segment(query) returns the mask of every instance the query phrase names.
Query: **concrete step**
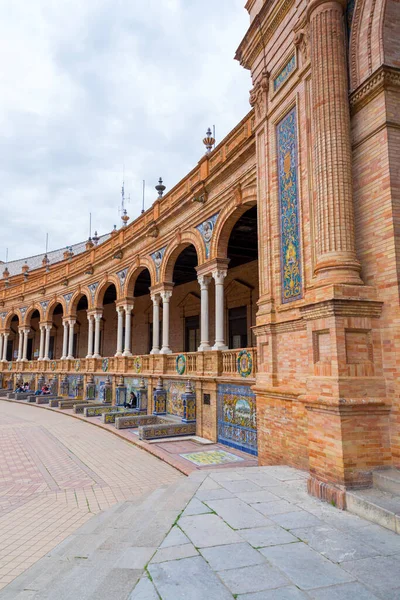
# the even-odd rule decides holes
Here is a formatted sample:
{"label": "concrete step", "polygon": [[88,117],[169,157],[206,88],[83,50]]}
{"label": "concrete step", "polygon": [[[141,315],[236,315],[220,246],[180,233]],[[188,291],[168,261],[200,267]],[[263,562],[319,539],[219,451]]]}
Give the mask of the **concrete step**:
{"label": "concrete step", "polygon": [[378,524],[399,534],[400,534],[400,495],[393,494],[377,489],[371,488],[366,490],[358,490],[346,492],[346,502],[348,511],[361,517],[367,520]]}
{"label": "concrete step", "polygon": [[392,469],[379,470],[373,472],[373,484],[374,488],[378,488],[383,491],[400,496],[400,469],[390,468]]}

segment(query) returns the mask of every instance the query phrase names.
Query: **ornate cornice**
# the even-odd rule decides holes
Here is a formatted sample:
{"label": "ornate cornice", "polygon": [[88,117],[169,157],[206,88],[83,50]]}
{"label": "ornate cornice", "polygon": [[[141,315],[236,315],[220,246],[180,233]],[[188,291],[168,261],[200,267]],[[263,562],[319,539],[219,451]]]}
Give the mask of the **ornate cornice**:
{"label": "ornate cornice", "polygon": [[333,299],[327,301],[323,301],[300,308],[303,319],[307,320],[325,319],[333,316],[338,317],[343,317],[380,318],[383,302],[361,300]]}
{"label": "ornate cornice", "polygon": [[381,91],[393,87],[400,88],[400,69],[394,68],[383,65],[369,77],[355,90],[350,94],[350,105],[352,114],[356,113],[375,98]]}
{"label": "ornate cornice", "polygon": [[[296,0],[282,0],[276,4],[275,8],[271,10],[271,4],[268,2],[265,3],[258,14],[254,19],[236,52],[235,57],[245,69],[251,69],[254,62],[257,57],[266,46],[287,14],[294,4]],[[271,11],[270,15],[267,14]]]}

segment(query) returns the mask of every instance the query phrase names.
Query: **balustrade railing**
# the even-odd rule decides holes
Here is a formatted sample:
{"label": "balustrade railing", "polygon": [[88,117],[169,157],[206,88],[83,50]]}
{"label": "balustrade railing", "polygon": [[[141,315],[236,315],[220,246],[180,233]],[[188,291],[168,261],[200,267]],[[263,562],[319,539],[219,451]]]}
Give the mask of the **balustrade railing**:
{"label": "balustrade railing", "polygon": [[41,361],[37,360],[0,362],[0,373],[9,373],[65,373],[71,374],[99,373],[135,375],[204,376],[236,378],[254,378],[257,371],[257,353],[255,348],[187,353],[163,355],[159,354],[123,357],[56,359]]}

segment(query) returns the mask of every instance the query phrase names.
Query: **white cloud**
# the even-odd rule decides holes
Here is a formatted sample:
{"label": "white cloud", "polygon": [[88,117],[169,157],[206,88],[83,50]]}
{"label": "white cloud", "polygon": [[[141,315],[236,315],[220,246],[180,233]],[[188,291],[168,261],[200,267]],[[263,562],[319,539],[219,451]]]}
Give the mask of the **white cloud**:
{"label": "white cloud", "polygon": [[147,182],[146,201],[149,206],[157,194],[153,188],[161,174],[169,189],[196,164],[204,150],[201,142],[207,127],[216,124],[219,140],[248,112],[249,76],[232,57],[249,23],[243,0],[137,0],[131,3],[124,0],[31,0],[13,0],[4,12],[0,24],[0,122],[2,133],[0,140],[0,259],[4,259],[7,246],[10,260],[39,253],[44,249],[45,232],[49,232],[51,250],[87,238],[90,210],[94,227],[101,233],[109,232],[118,219],[122,166],[125,162],[126,187],[132,199],[128,209],[132,219],[140,213],[142,178]]}

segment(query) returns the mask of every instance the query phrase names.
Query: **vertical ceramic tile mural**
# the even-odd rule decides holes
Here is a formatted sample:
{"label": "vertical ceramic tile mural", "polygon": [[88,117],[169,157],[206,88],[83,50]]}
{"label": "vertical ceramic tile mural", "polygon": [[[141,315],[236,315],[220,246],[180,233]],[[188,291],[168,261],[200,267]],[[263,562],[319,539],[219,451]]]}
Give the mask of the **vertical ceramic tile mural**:
{"label": "vertical ceramic tile mural", "polygon": [[106,377],[105,375],[103,376],[96,376],[94,377],[95,389],[95,399],[100,401],[103,397],[102,392],[103,389],[105,384]]}
{"label": "vertical ceramic tile mural", "polygon": [[281,250],[282,302],[286,303],[301,298],[302,294],[301,256],[300,243],[299,208],[297,170],[297,129],[296,106],[277,125],[278,180],[280,208]]}
{"label": "vertical ceramic tile mural", "polygon": [[186,381],[178,380],[163,380],[164,388],[167,392],[167,414],[183,417],[183,407],[182,396],[185,392],[186,386]]}
{"label": "vertical ceramic tile mural", "polygon": [[245,386],[228,384],[220,384],[218,387],[218,441],[257,456],[256,402],[256,397],[249,386]]}

